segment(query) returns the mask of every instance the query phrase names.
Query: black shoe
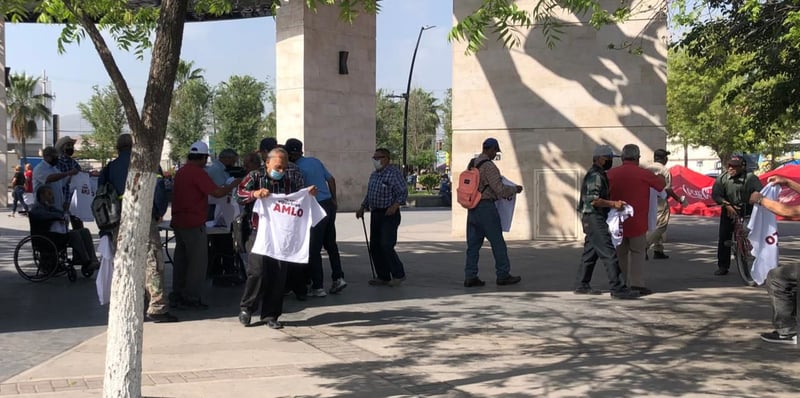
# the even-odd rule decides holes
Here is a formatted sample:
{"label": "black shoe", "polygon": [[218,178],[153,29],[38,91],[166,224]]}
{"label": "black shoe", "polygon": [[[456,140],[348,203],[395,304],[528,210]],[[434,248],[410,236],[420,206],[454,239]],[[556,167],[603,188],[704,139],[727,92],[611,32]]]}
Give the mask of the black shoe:
{"label": "black shoe", "polygon": [[281,329],[283,328],[283,324],[279,321],[276,319],[272,318],[267,320],[266,319],[265,325],[266,323],[266,326],[272,329]]}
{"label": "black shoe", "polygon": [[640,294],[638,291],[632,290],[626,288],[622,290],[615,292],[611,292],[611,297],[614,299],[628,300],[640,298]]}
{"label": "black shoe", "polygon": [[667,259],[670,257],[663,252],[664,251],[654,251],[653,259]]}
{"label": "black shoe", "polygon": [[167,323],[178,322],[178,318],[177,317],[166,312],[167,313],[159,314],[146,314],[147,318],[151,320],[155,323]]}
{"label": "black shoe", "polygon": [[630,289],[634,291],[638,292],[640,297],[653,294],[653,292],[651,289],[644,287],[635,286],[631,286]]}
{"label": "black shoe", "polygon": [[245,326],[249,326],[251,321],[251,313],[247,310],[242,309],[239,314],[238,319],[241,324]]}
{"label": "black shoe", "polygon": [[714,273],[714,275],[719,276],[727,275],[729,271],[727,270],[729,269],[722,268],[718,268]]}
{"label": "black shoe", "polygon": [[585,287],[579,287],[574,290],[574,294],[579,295],[599,295],[603,293],[599,290],[593,289],[592,288],[588,286],[583,286]]}
{"label": "black shoe", "polygon": [[797,334],[791,334],[783,335],[778,333],[777,331],[767,333],[763,333],[760,335],[762,340],[766,342],[773,343],[784,344],[788,344],[797,345]]}
{"label": "black shoe", "polygon": [[513,276],[509,274],[510,275],[500,278],[497,279],[496,282],[497,285],[512,285],[520,282],[522,277],[518,276]]}
{"label": "black shoe", "polygon": [[466,279],[464,282],[464,287],[480,287],[485,286],[485,282],[481,280],[477,277],[471,277],[473,278]]}

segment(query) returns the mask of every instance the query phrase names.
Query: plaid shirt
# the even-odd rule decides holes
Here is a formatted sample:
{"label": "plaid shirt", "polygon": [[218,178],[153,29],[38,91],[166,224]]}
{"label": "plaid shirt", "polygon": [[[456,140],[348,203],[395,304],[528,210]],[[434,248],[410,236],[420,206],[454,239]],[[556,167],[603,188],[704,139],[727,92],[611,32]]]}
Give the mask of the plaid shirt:
{"label": "plaid shirt", "polygon": [[[63,154],[59,156],[59,158],[56,167],[60,172],[64,173],[77,168],[79,172],[82,170],[81,167],[75,159]],[[71,177],[67,178],[64,184],[62,184],[62,192],[65,203],[69,203],[71,200],[71,195],[69,194],[71,189],[70,185]]]}
{"label": "plaid shirt", "polygon": [[240,183],[235,192],[235,197],[238,203],[244,205],[245,209],[245,214],[251,214],[250,222],[252,230],[257,230],[258,226],[258,216],[252,212],[253,203],[256,199],[252,194],[262,188],[268,189],[270,193],[287,194],[296,192],[304,188],[304,181],[301,173],[294,163],[290,163],[285,169],[283,178],[280,180],[274,180],[269,177],[265,166],[261,166],[256,170],[250,172]]}
{"label": "plaid shirt", "polygon": [[604,199],[608,200],[610,197],[610,185],[605,171],[597,165],[593,165],[589,170],[585,176],[582,183],[579,202],[577,210],[582,214],[590,214],[594,213],[598,214],[607,215],[610,209],[606,208],[596,208],[590,203],[596,199]]}
{"label": "plaid shirt", "polygon": [[367,195],[362,202],[361,206],[368,209],[385,209],[395,204],[404,205],[408,194],[406,184],[401,171],[398,167],[392,165],[388,165],[380,170],[373,171],[369,179]]}

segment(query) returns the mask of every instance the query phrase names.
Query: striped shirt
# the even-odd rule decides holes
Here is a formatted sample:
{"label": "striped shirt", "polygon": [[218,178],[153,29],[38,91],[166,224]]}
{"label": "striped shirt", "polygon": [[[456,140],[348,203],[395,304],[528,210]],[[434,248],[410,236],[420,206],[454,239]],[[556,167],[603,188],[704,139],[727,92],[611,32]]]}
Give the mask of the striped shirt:
{"label": "striped shirt", "polygon": [[[492,161],[486,161],[478,168],[480,175],[480,181],[478,186],[482,200],[497,200],[501,198],[509,198],[514,196],[517,192],[517,186],[503,185],[502,176],[498,168]],[[482,154],[473,160],[474,164],[478,164],[483,160],[488,158],[486,154]]]}
{"label": "striped shirt", "polygon": [[245,214],[250,214],[251,228],[256,231],[258,227],[258,215],[252,212],[253,203],[256,199],[252,194],[262,188],[266,188],[272,193],[287,194],[296,192],[302,189],[305,184],[302,174],[298,168],[292,162],[285,168],[282,180],[274,180],[269,177],[265,166],[261,166],[257,169],[250,172],[240,183],[235,192],[235,197],[238,203],[245,206]]}

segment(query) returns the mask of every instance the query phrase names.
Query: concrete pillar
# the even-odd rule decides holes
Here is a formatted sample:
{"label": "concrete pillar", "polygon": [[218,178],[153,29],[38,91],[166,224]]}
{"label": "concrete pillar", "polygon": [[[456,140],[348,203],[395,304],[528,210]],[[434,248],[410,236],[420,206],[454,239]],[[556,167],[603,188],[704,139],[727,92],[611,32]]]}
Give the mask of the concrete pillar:
{"label": "concrete pillar", "polygon": [[[305,155],[320,158],[336,179],[340,211],[356,210],[365,194],[367,181],[372,168],[371,157],[375,148],[376,104],[376,16],[363,13],[351,24],[340,20],[338,6],[320,6],[315,13],[307,9],[305,1],[282,2],[276,20],[276,88],[277,138],[280,144],[289,138],[297,138],[303,141]],[[339,59],[341,51],[347,51],[347,74],[340,74]]]}
{"label": "concrete pillar", "polygon": [[[576,210],[582,178],[591,164],[592,149],[599,144],[608,144],[619,150],[627,143],[640,145],[642,162],[652,161],[653,150],[666,146],[666,20],[662,15],[650,21],[650,14],[640,19],[596,30],[573,15],[560,15],[566,23],[554,49],[548,49],[540,28],[521,33],[522,46],[507,50],[494,36],[488,35],[485,48],[475,55],[464,55],[466,43],[453,42],[453,140],[452,169],[455,174],[464,169],[469,159],[481,151],[481,141],[490,136],[499,139],[502,155],[496,163],[505,176],[524,187],[523,193],[518,195],[512,228],[505,236],[510,239],[575,240],[584,237]],[[460,0],[453,2],[455,20],[462,18],[481,6],[482,0]],[[456,204],[453,213],[453,236],[463,236],[465,232],[466,211]],[[608,48],[608,44],[619,44],[627,41],[643,50],[642,56]],[[536,0],[519,0],[519,8],[533,10]],[[657,11],[666,11],[654,0],[643,0],[642,10],[649,4]]]}
{"label": "concrete pillar", "polygon": [[[5,65],[6,57],[5,26],[4,18],[0,17],[0,172],[0,184],[3,192],[8,192],[9,178],[8,172],[9,168],[8,162],[7,127],[7,102],[5,86]],[[5,208],[8,204],[8,193],[0,195],[0,207]]]}

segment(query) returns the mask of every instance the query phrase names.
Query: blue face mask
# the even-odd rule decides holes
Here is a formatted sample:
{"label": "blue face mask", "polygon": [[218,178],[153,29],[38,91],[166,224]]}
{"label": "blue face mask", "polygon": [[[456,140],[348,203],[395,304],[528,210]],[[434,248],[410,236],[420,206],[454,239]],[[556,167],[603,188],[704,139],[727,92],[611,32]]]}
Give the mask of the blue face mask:
{"label": "blue face mask", "polygon": [[270,172],[269,174],[271,179],[276,180],[280,180],[283,178],[284,174],[285,173],[275,170],[270,170]]}

